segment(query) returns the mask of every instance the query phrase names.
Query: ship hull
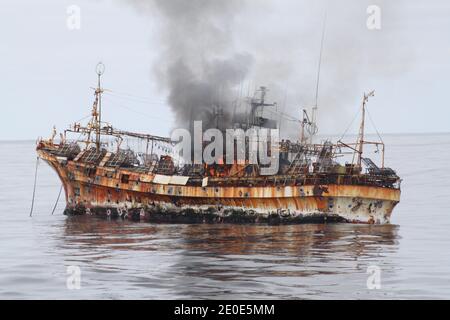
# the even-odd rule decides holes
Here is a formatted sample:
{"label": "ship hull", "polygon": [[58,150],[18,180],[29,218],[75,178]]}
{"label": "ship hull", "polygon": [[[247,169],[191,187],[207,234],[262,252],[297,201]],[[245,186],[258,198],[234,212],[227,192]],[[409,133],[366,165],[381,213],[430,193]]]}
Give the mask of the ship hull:
{"label": "ship hull", "polygon": [[[286,223],[329,222],[373,223],[380,224],[389,223],[392,212],[398,201],[391,199],[393,195],[382,198],[378,196],[366,197],[364,193],[379,193],[380,190],[373,190],[369,187],[365,187],[363,192],[359,186],[342,186],[330,185],[321,187],[334,190],[324,195],[317,196],[311,195],[287,197],[261,198],[256,197],[243,199],[230,197],[224,198],[172,196],[161,194],[141,192],[97,186],[88,186],[74,187],[70,184],[65,184],[69,197],[65,212],[67,214],[92,214],[113,217],[117,217],[160,222],[176,222],[193,223],[204,222],[211,223],[218,222],[253,223]],[[72,192],[75,188],[82,190],[77,196]],[[382,190],[383,194],[389,194],[389,190]],[[303,186],[304,189],[314,188],[311,186]]]}
{"label": "ship hull", "polygon": [[391,214],[400,197],[400,189],[370,186],[327,184],[318,185],[264,186],[239,187],[235,186],[195,186],[160,184],[151,182],[152,174],[137,175],[133,180],[133,174],[129,173],[132,179],[125,182],[120,179],[122,173],[108,176],[97,170],[94,175],[88,174],[85,167],[64,161],[42,153],[39,155],[56,170],[63,184],[66,198],[65,214],[92,214],[110,217],[118,217],[141,220],[165,222],[200,223],[268,223],[272,224],[285,223],[334,222],[368,223],[382,224],[390,222]]}

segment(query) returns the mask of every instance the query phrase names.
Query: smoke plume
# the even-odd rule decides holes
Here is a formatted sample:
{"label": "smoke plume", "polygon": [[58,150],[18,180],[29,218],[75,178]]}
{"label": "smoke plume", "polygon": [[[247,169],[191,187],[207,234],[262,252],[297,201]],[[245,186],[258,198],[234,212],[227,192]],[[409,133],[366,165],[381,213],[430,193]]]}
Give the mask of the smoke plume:
{"label": "smoke plume", "polygon": [[153,45],[159,57],[155,65],[155,74],[158,81],[167,92],[170,105],[176,117],[176,125],[186,127],[194,120],[202,120],[209,126],[229,127],[235,114],[247,112],[244,98],[262,84],[269,88],[267,99],[278,102],[277,107],[268,107],[263,116],[281,120],[281,132],[294,138],[298,137],[299,123],[294,118],[300,118],[302,107],[310,111],[315,102],[315,96],[322,28],[326,14],[326,23],[320,80],[318,105],[319,128],[329,131],[343,131],[358,106],[363,90],[376,89],[372,86],[380,79],[388,79],[404,71],[407,58],[411,54],[400,50],[402,41],[396,27],[396,12],[400,10],[403,1],[378,0],[377,4],[382,12],[382,29],[374,31],[367,28],[366,23],[368,17],[367,8],[374,1],[362,0],[328,1],[286,0],[282,1],[268,0],[253,1],[249,0],[129,0],[143,13],[158,21],[159,42]]}
{"label": "smoke plume", "polygon": [[233,105],[237,105],[238,94],[241,83],[248,77],[253,61],[252,56],[244,50],[235,47],[234,38],[235,33],[234,18],[242,7],[242,1],[231,0],[223,1],[189,0],[151,0],[149,1],[133,1],[136,5],[157,17],[161,23],[161,32],[160,55],[155,68],[155,74],[168,91],[168,100],[176,118],[176,126],[187,127],[195,120],[202,120],[205,127],[215,127],[220,123],[221,128],[227,128],[231,125]]}

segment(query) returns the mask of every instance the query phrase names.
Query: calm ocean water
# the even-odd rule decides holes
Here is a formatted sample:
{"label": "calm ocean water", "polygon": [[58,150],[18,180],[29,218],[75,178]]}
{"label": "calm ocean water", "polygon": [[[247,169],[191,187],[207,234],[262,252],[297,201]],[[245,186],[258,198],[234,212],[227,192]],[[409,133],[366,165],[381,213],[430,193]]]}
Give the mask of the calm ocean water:
{"label": "calm ocean water", "polygon": [[[54,215],[51,211],[57,197],[60,185],[55,173],[42,161],[39,167],[34,215],[30,219],[29,214],[33,186],[35,159],[34,142],[0,142],[0,299],[30,299],[34,298],[57,299],[174,299],[188,298],[237,299],[319,299],[328,298],[351,299],[369,299],[450,298],[450,134],[431,135],[392,135],[383,137],[387,145],[387,165],[396,169],[403,179],[401,202],[394,211],[391,225],[373,226],[343,224],[278,226],[228,225],[168,225],[97,219],[93,217],[67,217],[62,214],[65,202],[62,198]],[[81,289],[71,289],[66,286],[68,266],[78,266],[81,271]],[[367,289],[368,266],[379,266],[380,272],[380,289]]]}

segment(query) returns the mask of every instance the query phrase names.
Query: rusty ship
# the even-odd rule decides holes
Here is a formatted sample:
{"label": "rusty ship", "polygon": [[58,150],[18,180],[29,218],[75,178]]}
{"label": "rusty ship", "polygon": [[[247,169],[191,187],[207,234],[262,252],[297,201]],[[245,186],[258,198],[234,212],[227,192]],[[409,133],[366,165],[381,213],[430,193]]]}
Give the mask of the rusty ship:
{"label": "rusty ship", "polygon": [[[271,175],[260,175],[260,165],[247,163],[181,164],[176,162],[170,152],[159,154],[155,152],[156,146],[166,145],[170,147],[174,143],[170,138],[119,130],[102,120],[102,104],[101,69],[98,73],[98,83],[94,94],[95,98],[89,120],[86,124],[74,123],[57,137],[55,127],[51,137],[47,139],[39,138],[37,144],[38,158],[42,159],[52,167],[62,182],[66,202],[65,215],[99,215],[109,217],[160,222],[203,223],[304,223],[337,222],[379,224],[389,223],[393,209],[400,200],[400,179],[396,172],[384,164],[385,144],[381,141],[366,141],[364,132],[366,103],[373,93],[364,95],[361,107],[362,114],[359,132],[356,141],[346,143],[340,140],[334,143],[328,140],[321,143],[313,143],[312,137],[317,131],[313,107],[311,119],[306,111],[302,110],[303,119],[299,119],[299,141],[282,140],[277,144],[280,160],[278,171]],[[260,94],[249,100],[251,113],[246,122],[247,127],[261,127],[274,125],[271,121],[258,115],[257,110],[269,105],[265,100],[265,88],[261,87]],[[145,150],[137,152],[129,148],[123,148],[121,142],[128,137],[139,140],[145,145]],[[378,165],[364,154],[367,146],[375,147],[381,157]]]}

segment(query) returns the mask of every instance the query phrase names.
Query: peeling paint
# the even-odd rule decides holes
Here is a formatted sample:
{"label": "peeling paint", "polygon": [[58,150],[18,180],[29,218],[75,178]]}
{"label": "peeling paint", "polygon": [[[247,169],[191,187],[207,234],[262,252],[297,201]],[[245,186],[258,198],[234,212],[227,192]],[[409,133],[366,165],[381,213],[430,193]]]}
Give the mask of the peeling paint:
{"label": "peeling paint", "polygon": [[138,220],[178,222],[194,222],[221,223],[225,222],[252,223],[296,223],[312,221],[331,221],[365,223],[388,223],[393,209],[400,199],[400,189],[362,185],[329,184],[325,185],[294,185],[262,186],[219,186],[210,180],[207,187],[200,185],[170,185],[153,183],[153,173],[135,173],[127,169],[96,168],[85,164],[72,161],[62,163],[55,157],[48,153],[38,149],[39,156],[48,162],[55,170],[63,183],[67,204],[65,212],[69,214],[94,214]]}

